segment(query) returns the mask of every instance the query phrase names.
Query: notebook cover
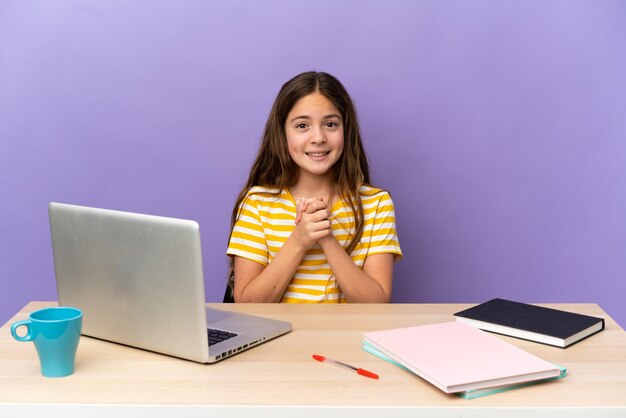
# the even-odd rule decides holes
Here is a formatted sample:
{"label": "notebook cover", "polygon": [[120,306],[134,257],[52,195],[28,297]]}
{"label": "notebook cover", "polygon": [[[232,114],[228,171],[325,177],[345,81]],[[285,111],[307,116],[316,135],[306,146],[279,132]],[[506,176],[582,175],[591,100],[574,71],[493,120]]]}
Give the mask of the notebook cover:
{"label": "notebook cover", "polygon": [[557,338],[564,340],[600,322],[602,323],[601,329],[604,329],[604,319],[565,311],[496,298],[484,303],[453,314],[456,316],[532,332]]}
{"label": "notebook cover", "polygon": [[[480,389],[459,392],[453,393],[465,399],[474,399],[498,393],[520,388],[531,385],[548,381],[562,378],[567,375],[567,370],[563,367],[559,367],[559,376],[516,384],[498,386]],[[416,375],[412,371],[401,364],[388,357],[369,344],[364,340],[362,344],[362,349],[410,373]]]}
{"label": "notebook cover", "polygon": [[364,333],[365,341],[388,357],[399,363],[445,392],[450,393],[518,383],[558,376],[560,371],[557,367],[498,338],[470,325],[460,322],[448,322],[421,326]]}

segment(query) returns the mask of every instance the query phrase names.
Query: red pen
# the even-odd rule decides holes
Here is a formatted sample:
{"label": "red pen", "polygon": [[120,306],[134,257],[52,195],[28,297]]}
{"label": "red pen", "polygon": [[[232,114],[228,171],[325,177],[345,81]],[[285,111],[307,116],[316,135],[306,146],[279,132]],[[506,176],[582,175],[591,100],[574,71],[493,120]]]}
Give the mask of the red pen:
{"label": "red pen", "polygon": [[316,360],[326,363],[355,372],[361,375],[374,379],[379,379],[378,375],[370,371],[360,368],[354,367],[350,365],[328,358],[320,355],[315,354],[311,356]]}

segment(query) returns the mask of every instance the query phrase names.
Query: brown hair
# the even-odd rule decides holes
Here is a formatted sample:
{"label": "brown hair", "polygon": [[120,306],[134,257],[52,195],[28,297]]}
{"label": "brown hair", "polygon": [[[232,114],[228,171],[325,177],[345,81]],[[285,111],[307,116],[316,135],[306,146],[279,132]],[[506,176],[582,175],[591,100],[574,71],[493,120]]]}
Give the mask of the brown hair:
{"label": "brown hair", "polygon": [[[284,84],[280,90],[269,115],[260,147],[245,185],[238,196],[231,217],[231,233],[239,215],[240,209],[249,189],[254,186],[268,186],[278,189],[279,193],[296,183],[298,179],[298,166],[294,163],[289,154],[285,132],[285,125],[288,114],[298,100],[312,93],[320,93],[332,102],[341,114],[344,130],[344,149],[339,159],[332,167],[333,179],[340,197],[354,213],[356,230],[346,250],[349,255],[356,246],[362,235],[364,221],[363,208],[358,189],[364,184],[370,184],[368,161],[363,147],[355,108],[349,95],[343,85],[332,75],[322,72],[306,72],[298,75]],[[230,257],[229,285],[232,291],[234,281],[234,259]]]}

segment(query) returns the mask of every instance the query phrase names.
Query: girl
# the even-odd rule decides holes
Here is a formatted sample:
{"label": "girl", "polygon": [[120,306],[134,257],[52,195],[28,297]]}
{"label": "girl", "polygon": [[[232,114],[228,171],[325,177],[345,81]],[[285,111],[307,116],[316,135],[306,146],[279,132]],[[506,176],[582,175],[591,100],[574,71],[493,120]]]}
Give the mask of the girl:
{"label": "girl", "polygon": [[231,259],[229,282],[236,302],[390,302],[394,260],[402,256],[396,233],[393,203],[388,192],[370,186],[369,169],[362,143],[355,110],[349,95],[339,81],[328,73],[306,72],[297,76],[283,85],[270,112],[260,148],[246,184],[237,199],[231,218],[231,235],[227,252]]}

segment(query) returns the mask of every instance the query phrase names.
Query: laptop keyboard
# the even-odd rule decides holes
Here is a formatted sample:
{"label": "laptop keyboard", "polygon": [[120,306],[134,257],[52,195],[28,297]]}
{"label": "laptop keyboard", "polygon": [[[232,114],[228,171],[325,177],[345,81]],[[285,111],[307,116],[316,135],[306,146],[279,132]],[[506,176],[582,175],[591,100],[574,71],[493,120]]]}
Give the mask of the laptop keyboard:
{"label": "laptop keyboard", "polygon": [[208,328],[208,336],[209,346],[213,345],[231,338],[237,336],[238,334],[221,330]]}

